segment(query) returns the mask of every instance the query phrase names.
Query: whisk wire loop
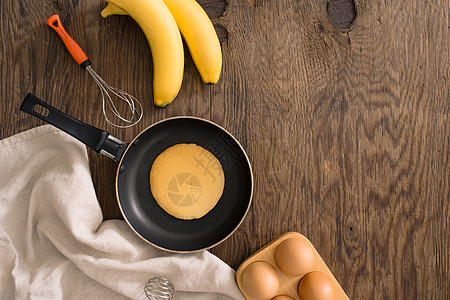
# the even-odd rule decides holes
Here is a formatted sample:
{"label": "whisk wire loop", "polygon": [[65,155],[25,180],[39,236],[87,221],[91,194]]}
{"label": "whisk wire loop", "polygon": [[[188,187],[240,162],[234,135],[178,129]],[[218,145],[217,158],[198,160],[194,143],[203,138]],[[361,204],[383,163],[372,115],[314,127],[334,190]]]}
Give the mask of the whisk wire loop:
{"label": "whisk wire loop", "polygon": [[171,282],[167,279],[163,277],[154,277],[156,278],[151,278],[146,284],[144,288],[145,293],[148,299],[151,300],[170,300],[173,298],[175,291],[173,286]]}
{"label": "whisk wire loop", "polygon": [[[92,77],[98,86],[101,92],[102,96],[102,111],[106,121],[110,126],[118,128],[127,128],[131,127],[135,125],[141,120],[143,115],[143,111],[141,103],[137,99],[137,98],[120,89],[113,87],[108,84],[94,71],[89,64],[86,69]],[[121,114],[117,108],[116,104],[112,97],[111,97],[110,93],[114,95],[117,99],[126,103],[128,107],[131,114],[131,118],[127,118]],[[121,125],[114,122],[108,118],[106,111],[106,106],[110,109],[116,117],[127,125]]]}

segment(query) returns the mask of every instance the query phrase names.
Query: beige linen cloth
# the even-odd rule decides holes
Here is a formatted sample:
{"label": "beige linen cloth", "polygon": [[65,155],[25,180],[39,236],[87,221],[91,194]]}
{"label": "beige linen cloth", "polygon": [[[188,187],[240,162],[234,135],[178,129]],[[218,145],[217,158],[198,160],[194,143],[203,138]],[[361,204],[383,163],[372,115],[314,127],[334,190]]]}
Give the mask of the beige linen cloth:
{"label": "beige linen cloth", "polygon": [[144,286],[150,278],[163,276],[171,281],[176,291],[174,299],[244,299],[235,282],[235,271],[207,250],[191,254],[175,254],[159,250],[138,238],[123,220],[104,220],[97,200],[89,170],[87,152],[84,145],[51,125],[44,125],[0,141],[0,299],[145,299]]}

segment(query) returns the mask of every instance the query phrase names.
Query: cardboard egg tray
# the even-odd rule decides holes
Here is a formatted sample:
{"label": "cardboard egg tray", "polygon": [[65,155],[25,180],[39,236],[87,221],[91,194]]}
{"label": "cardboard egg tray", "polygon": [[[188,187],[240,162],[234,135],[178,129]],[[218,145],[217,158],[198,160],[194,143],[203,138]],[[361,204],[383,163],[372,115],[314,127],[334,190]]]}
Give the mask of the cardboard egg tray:
{"label": "cardboard egg tray", "polygon": [[302,277],[307,274],[299,276],[291,276],[284,273],[277,266],[275,259],[275,252],[279,244],[285,240],[291,238],[297,238],[302,239],[308,243],[312,247],[315,257],[314,263],[310,271],[319,271],[326,274],[331,280],[334,285],[336,292],[336,300],[347,300],[349,299],[316,250],[306,237],[296,232],[290,232],[284,234],[260,249],[241,263],[236,273],[236,281],[241,291],[247,300],[254,300],[246,295],[242,285],[242,275],[247,266],[256,261],[265,261],[274,267],[279,277],[280,285],[277,295],[286,295],[298,300],[300,300],[298,293],[298,285]]}

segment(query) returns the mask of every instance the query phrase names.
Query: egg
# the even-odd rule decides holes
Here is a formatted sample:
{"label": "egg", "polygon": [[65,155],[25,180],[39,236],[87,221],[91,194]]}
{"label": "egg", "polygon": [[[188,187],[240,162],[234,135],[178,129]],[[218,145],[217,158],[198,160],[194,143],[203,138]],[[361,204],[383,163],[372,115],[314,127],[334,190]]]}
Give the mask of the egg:
{"label": "egg", "polygon": [[283,273],[292,276],[298,276],[303,275],[311,271],[314,263],[315,257],[314,251],[310,244],[306,241],[302,239],[296,238],[289,238],[280,243],[276,250],[275,255],[275,260],[277,265]]}
{"label": "egg", "polygon": [[332,300],[336,299],[336,291],[332,282],[327,275],[321,272],[314,271],[305,275],[300,281],[298,288],[298,293],[301,300]]}
{"label": "egg", "polygon": [[244,291],[247,296],[253,299],[257,300],[270,299],[276,295],[279,288],[279,279],[276,271],[273,266],[266,262],[262,261],[256,261],[247,266],[242,275],[242,286]]}
{"label": "egg", "polygon": [[295,299],[289,296],[285,295],[279,295],[275,297],[270,300],[295,300]]}

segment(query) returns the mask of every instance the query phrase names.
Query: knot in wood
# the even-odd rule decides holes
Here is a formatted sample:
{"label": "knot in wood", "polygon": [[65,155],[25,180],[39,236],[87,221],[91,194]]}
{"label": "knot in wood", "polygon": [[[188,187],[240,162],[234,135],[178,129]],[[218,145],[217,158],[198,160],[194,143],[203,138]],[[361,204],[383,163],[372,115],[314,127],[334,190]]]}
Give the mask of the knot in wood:
{"label": "knot in wood", "polygon": [[327,9],[328,17],[333,26],[338,29],[349,29],[354,22],[357,14],[356,6],[354,0],[327,0]]}

